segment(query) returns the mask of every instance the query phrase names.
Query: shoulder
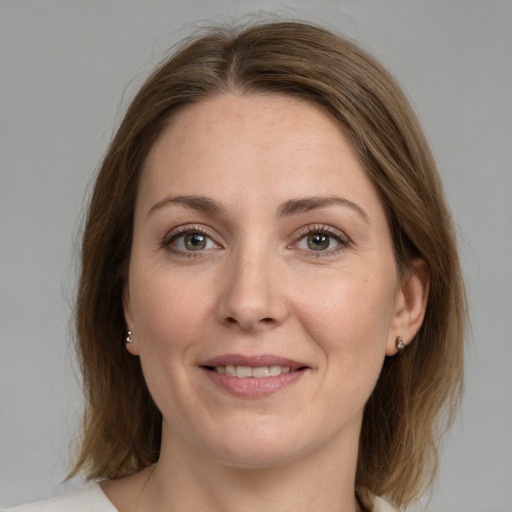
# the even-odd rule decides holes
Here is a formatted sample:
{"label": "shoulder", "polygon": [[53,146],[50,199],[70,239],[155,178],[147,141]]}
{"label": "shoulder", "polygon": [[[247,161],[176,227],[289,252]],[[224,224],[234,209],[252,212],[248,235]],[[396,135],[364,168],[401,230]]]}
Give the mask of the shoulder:
{"label": "shoulder", "polygon": [[398,512],[397,509],[392,506],[386,501],[383,499],[379,497],[373,497],[373,507],[372,512]]}
{"label": "shoulder", "polygon": [[24,505],[17,506],[3,511],[4,512],[101,512],[118,512],[114,506],[108,499],[101,489],[100,485],[96,483],[91,483],[81,488],[53,498]]}

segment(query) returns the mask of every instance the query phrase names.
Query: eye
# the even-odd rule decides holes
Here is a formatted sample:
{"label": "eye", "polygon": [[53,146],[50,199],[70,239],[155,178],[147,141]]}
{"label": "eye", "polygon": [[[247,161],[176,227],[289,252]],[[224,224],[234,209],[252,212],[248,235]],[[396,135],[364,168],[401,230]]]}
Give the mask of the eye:
{"label": "eye", "polygon": [[201,229],[196,227],[192,228],[184,227],[180,227],[167,235],[163,241],[163,245],[173,252],[178,253],[184,253],[199,252],[211,249],[216,249],[220,246],[214,242],[210,236]]}
{"label": "eye", "polygon": [[327,226],[319,225],[309,226],[306,229],[306,233],[297,240],[293,245],[295,248],[309,252],[313,251],[321,253],[332,253],[344,247],[348,246],[349,242],[346,236],[341,232]]}
{"label": "eye", "polygon": [[312,250],[324,250],[329,249],[333,241],[331,236],[321,233],[313,234],[306,236],[305,239],[308,248]]}

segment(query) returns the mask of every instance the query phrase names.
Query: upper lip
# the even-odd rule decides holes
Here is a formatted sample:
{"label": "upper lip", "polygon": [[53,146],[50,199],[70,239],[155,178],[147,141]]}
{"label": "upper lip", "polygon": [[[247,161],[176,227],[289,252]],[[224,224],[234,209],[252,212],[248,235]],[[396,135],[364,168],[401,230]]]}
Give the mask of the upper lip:
{"label": "upper lip", "polygon": [[265,354],[249,356],[240,354],[226,354],[222,355],[216,356],[203,362],[200,366],[209,367],[225,366],[229,365],[238,366],[259,367],[270,366],[274,365],[284,367],[288,367],[292,370],[307,367],[307,365],[301,362],[276,355],[269,354]]}

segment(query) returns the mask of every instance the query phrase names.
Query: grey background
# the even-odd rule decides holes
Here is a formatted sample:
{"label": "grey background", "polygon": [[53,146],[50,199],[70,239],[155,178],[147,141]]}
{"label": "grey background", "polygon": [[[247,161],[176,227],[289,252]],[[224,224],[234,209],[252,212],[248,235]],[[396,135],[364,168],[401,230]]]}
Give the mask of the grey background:
{"label": "grey background", "polygon": [[70,486],[60,484],[68,469],[69,446],[79,421],[81,405],[79,379],[72,365],[70,318],[75,280],[76,241],[91,176],[127,103],[141,81],[172,44],[189,33],[197,21],[226,21],[260,9],[319,22],[356,39],[391,69],[410,96],[435,151],[459,229],[474,329],[469,341],[466,396],[461,417],[445,441],[440,476],[432,500],[423,505],[431,512],[512,512],[512,138],[512,2],[492,0],[406,0],[213,1],[113,0],[102,1],[4,0],[0,2],[0,502],[3,506],[49,496]]}

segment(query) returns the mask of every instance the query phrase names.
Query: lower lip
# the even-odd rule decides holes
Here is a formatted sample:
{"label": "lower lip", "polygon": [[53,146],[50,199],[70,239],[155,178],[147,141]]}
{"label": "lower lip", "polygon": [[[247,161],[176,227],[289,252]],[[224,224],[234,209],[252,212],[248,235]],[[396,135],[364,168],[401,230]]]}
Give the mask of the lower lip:
{"label": "lower lip", "polygon": [[250,398],[258,398],[268,396],[286,388],[297,382],[304,374],[308,370],[300,370],[276,376],[261,378],[240,378],[218,373],[218,372],[202,368],[203,371],[212,382],[222,389],[237,397]]}

